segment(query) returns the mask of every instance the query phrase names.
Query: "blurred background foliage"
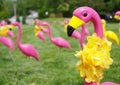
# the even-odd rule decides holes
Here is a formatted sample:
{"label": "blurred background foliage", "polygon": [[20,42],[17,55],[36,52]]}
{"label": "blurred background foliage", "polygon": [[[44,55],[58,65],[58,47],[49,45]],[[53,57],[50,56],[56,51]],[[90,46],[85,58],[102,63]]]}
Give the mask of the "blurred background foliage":
{"label": "blurred background foliage", "polygon": [[[0,0],[0,19],[5,19],[10,17],[13,16],[13,4],[16,3],[17,7],[17,16],[21,16],[25,17],[29,14],[29,10],[34,10],[38,12],[39,13],[39,17],[37,18],[53,17],[69,17],[71,16],[74,9],[81,6],[89,6],[93,8],[99,13],[102,18],[104,18],[105,17],[107,13],[111,13],[111,14],[115,12],[116,10],[120,10],[120,0]],[[49,14],[47,17],[45,14],[46,10]]]}

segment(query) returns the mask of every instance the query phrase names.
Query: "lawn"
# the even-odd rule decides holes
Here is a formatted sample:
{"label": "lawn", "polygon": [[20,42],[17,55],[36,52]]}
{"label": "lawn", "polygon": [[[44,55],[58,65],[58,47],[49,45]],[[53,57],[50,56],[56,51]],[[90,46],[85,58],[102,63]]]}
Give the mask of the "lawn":
{"label": "lawn", "polygon": [[[40,60],[38,61],[32,58],[29,58],[22,54],[19,50],[16,44],[17,33],[17,29],[16,27],[13,31],[15,35],[15,37],[13,38],[15,46],[15,51],[13,52],[10,51],[10,49],[1,44],[0,45],[0,85],[83,85],[83,79],[79,76],[79,72],[77,71],[75,67],[78,60],[79,59],[75,57],[74,54],[81,49],[79,43],[79,41],[72,38],[70,38],[65,34],[63,24],[62,25],[63,18],[54,18],[50,19],[44,19],[44,21],[49,21],[52,27],[52,32],[54,37],[60,36],[63,37],[71,44],[72,50],[64,49],[66,48],[61,49],[57,47],[49,41],[48,35],[44,35],[46,36],[46,42],[44,43],[36,37],[34,35],[34,26],[32,25],[23,25],[22,37],[21,42],[24,43],[29,43],[33,45],[37,50],[38,51]],[[104,77],[101,82],[108,81],[110,81],[115,82],[120,84],[120,46],[118,46],[114,43],[112,44],[111,57],[112,57],[114,61],[109,70],[105,70],[104,75]],[[115,32],[116,32],[120,40],[120,35],[118,32],[118,23],[107,23],[107,30],[111,30]],[[87,27],[91,34],[93,31],[93,26],[90,22],[88,25],[87,23]]]}

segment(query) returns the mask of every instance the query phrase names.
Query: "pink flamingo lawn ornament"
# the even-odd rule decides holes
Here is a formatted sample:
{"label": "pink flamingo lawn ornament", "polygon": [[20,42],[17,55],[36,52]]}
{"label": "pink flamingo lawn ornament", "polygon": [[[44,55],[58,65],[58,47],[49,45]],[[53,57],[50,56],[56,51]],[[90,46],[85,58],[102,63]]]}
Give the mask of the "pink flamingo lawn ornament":
{"label": "pink flamingo lawn ornament", "polygon": [[48,33],[48,30],[42,26],[40,26],[40,23],[42,23],[42,21],[38,19],[35,19],[35,24],[36,24],[34,29],[35,31],[35,36],[36,36],[44,42],[46,41],[46,39],[44,35],[44,33]]}
{"label": "pink flamingo lawn ornament", "polygon": [[[118,12],[115,12],[114,18],[117,20],[120,20],[120,11],[116,11]],[[120,21],[119,23],[119,30],[118,30],[120,34]]]}
{"label": "pink flamingo lawn ornament", "polygon": [[[94,28],[96,35],[102,39],[103,39],[104,36],[103,35],[102,25],[101,20],[97,12],[91,8],[89,7],[83,6],[85,7],[80,7],[76,9],[73,13],[73,16],[69,23],[67,27],[67,30],[68,36],[71,36],[74,30],[78,28],[79,26],[83,25],[88,22],[91,21],[93,22],[94,26]],[[99,85],[118,85],[118,84],[111,82],[104,82]],[[86,82],[85,78],[84,81],[84,85],[97,85],[97,83],[95,82],[89,82],[91,83]]]}
{"label": "pink flamingo lawn ornament", "polygon": [[[81,35],[78,31],[74,31],[71,36],[72,37],[76,39],[81,40]],[[65,27],[65,32],[67,32],[67,26],[70,20],[69,18],[64,20],[64,26],[65,24],[64,29]],[[85,35],[89,35],[89,32],[86,28],[85,31]],[[81,27],[81,29],[82,29],[82,28]]]}
{"label": "pink flamingo lawn ornament", "polygon": [[3,29],[1,29],[1,34],[5,36],[8,35],[13,38],[14,36],[14,32],[13,34],[12,29],[15,27],[8,25],[6,21],[2,21],[0,24],[1,25]]}
{"label": "pink flamingo lawn ornament", "polygon": [[39,25],[43,22],[41,20],[37,19],[35,19],[35,22],[37,26],[40,26],[42,32],[43,30],[44,33],[48,33],[49,32],[47,28],[43,27],[42,27]]}
{"label": "pink flamingo lawn ornament", "polygon": [[30,44],[23,44],[19,41],[21,40],[22,28],[20,24],[21,23],[15,22],[10,23],[14,26],[17,26],[18,27],[18,31],[17,44],[18,48],[20,49],[23,54],[25,54],[25,55],[30,57],[31,56],[37,60],[39,60],[38,54],[35,48]]}
{"label": "pink flamingo lawn ornament", "polygon": [[118,12],[115,12],[114,18],[118,20],[119,18],[120,20],[120,11],[116,11]]}
{"label": "pink flamingo lawn ornament", "polygon": [[[13,41],[9,38],[4,37],[6,36],[6,34],[7,30],[9,29],[3,26],[1,26],[0,29],[0,43],[1,43],[9,48],[13,51],[14,51],[14,44]],[[1,23],[1,25],[2,25],[2,24]]]}
{"label": "pink flamingo lawn ornament", "polygon": [[0,43],[1,43],[8,47],[13,51],[14,51],[14,45],[13,41],[9,38],[3,37],[5,36],[0,36]]}
{"label": "pink flamingo lawn ornament", "polygon": [[63,48],[72,49],[70,45],[64,38],[60,37],[53,38],[50,24],[46,22],[43,22],[39,25],[43,26],[47,26],[48,28],[49,33],[48,34],[51,42],[57,46],[61,48]]}
{"label": "pink flamingo lawn ornament", "polygon": [[35,26],[34,30],[35,32],[35,36],[36,36],[41,40],[44,42],[46,41],[46,39],[43,32],[39,30],[41,29],[36,25]]}

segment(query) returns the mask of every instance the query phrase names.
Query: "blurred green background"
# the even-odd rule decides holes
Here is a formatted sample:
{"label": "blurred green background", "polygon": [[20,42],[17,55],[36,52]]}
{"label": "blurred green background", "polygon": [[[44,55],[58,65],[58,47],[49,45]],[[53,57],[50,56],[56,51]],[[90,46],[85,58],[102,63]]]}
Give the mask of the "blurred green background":
{"label": "blurred green background", "polygon": [[[29,10],[34,10],[38,12],[39,16],[38,18],[55,17],[69,17],[71,16],[74,9],[81,6],[89,6],[93,8],[100,14],[101,18],[106,18],[107,14],[109,14],[113,15],[114,13],[115,12],[120,9],[120,0],[0,0],[0,19],[5,19],[13,16],[14,14],[14,12],[13,5],[16,4],[17,13],[17,17],[22,16],[23,16],[25,20],[25,17],[29,14]],[[45,14],[46,11],[50,14],[46,16]]]}

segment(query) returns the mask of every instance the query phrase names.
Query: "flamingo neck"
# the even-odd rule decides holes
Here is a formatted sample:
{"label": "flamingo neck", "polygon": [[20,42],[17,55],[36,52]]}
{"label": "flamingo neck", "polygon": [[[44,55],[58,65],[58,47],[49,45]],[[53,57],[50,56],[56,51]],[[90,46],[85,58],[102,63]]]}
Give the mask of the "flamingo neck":
{"label": "flamingo neck", "polygon": [[50,32],[48,32],[50,40],[52,41],[52,32],[51,27],[48,23],[47,27],[48,25],[48,31]]}
{"label": "flamingo neck", "polygon": [[103,38],[103,34],[102,23],[100,18],[98,14],[96,14],[98,13],[94,11],[94,12],[93,16],[91,20],[93,23],[95,32],[97,35],[98,36],[101,38]]}
{"label": "flamingo neck", "polygon": [[85,43],[85,25],[82,25],[82,32],[80,42],[80,44],[82,48],[82,50]]}
{"label": "flamingo neck", "polygon": [[22,32],[22,28],[20,24],[19,23],[17,24],[18,28],[18,32],[17,41],[17,45],[20,46],[21,36]]}
{"label": "flamingo neck", "polygon": [[2,41],[2,36],[0,36],[0,44]]}

